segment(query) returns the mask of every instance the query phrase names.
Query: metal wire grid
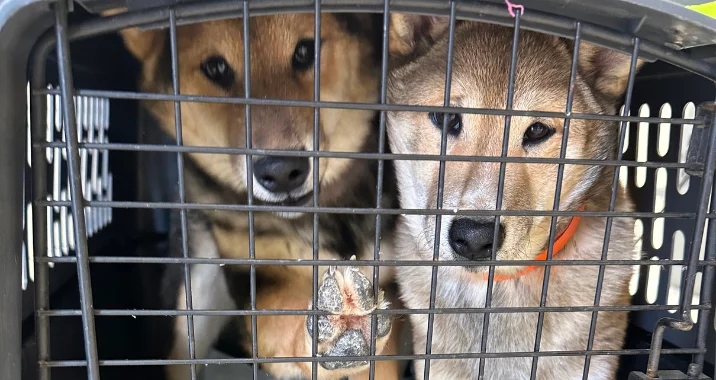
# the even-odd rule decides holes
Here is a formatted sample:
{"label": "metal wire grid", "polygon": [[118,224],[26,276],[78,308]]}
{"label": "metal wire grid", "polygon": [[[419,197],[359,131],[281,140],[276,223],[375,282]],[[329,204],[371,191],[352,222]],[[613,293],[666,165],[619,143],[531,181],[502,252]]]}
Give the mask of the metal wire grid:
{"label": "metal wire grid", "polygon": [[[624,145],[627,122],[639,122],[708,125],[714,121],[628,116],[634,84],[636,56],[658,58],[711,79],[716,79],[716,67],[704,61],[698,61],[635,37],[621,35],[598,26],[539,13],[508,18],[503,8],[485,4],[462,4],[452,1],[441,7],[393,6],[386,1],[381,7],[314,4],[310,7],[232,1],[144,11],[87,22],[70,29],[67,25],[68,2],[60,1],[55,4],[55,30],[40,41],[35,50],[32,74],[32,102],[34,174],[33,184],[37,313],[36,317],[40,379],[49,379],[49,369],[55,367],[86,366],[90,380],[98,380],[100,366],[155,365],[191,364],[191,378],[196,379],[196,364],[312,362],[314,380],[318,361],[343,360],[347,358],[318,357],[315,335],[311,358],[265,358],[257,356],[256,317],[260,315],[322,315],[322,311],[314,310],[256,310],[256,265],[313,265],[314,306],[318,285],[317,265],[357,265],[374,267],[373,280],[377,290],[378,277],[377,266],[433,266],[430,307],[423,310],[379,310],[372,317],[372,332],[376,326],[376,314],[429,314],[428,337],[432,335],[434,313],[484,313],[483,341],[487,335],[490,313],[538,312],[537,340],[533,352],[487,353],[484,342],[480,353],[432,354],[430,338],[423,354],[392,356],[375,354],[375,336],[371,332],[370,356],[347,359],[370,360],[370,378],[374,378],[375,360],[426,360],[425,379],[429,378],[429,360],[471,358],[480,359],[480,372],[484,371],[484,359],[502,357],[533,357],[531,379],[535,378],[538,358],[552,356],[585,356],[585,380],[592,355],[651,355],[649,370],[656,370],[659,354],[694,354],[693,363],[700,368],[704,360],[711,291],[714,280],[714,254],[716,246],[716,202],[706,209],[713,184],[716,153],[716,132],[710,127],[708,153],[703,163],[659,163],[622,161],[622,148],[616,161],[565,159],[569,123],[572,118],[621,121],[620,147]],[[615,212],[615,191],[607,212],[585,212],[586,215],[608,217],[604,246],[608,246],[612,218],[623,217],[695,219],[693,241],[687,260],[658,261],[644,260],[606,260],[606,247],[600,260],[578,261],[551,261],[552,243],[546,262],[512,261],[508,265],[546,265],[540,306],[525,308],[490,307],[490,287],[485,309],[435,309],[435,287],[438,266],[460,265],[455,262],[378,260],[380,232],[376,231],[374,260],[343,262],[317,259],[318,235],[317,222],[319,213],[354,213],[375,215],[378,227],[382,215],[412,214],[435,215],[439,229],[442,214],[497,216],[502,215],[552,216],[549,241],[554,243],[556,217],[582,214],[578,212],[558,210],[558,195],[551,211],[523,210],[501,210],[505,165],[511,162],[546,162],[559,164],[557,195],[560,187],[564,164],[616,166],[612,189],[617,187],[620,167],[660,167],[703,171],[696,213]],[[246,70],[244,98],[232,98],[180,95],[175,31],[179,24],[222,18],[286,12],[315,12],[315,33],[320,35],[320,16],[321,11],[384,12],[380,104],[369,104],[320,101],[320,39],[316,39],[314,102],[250,98],[250,76]],[[179,202],[135,202],[89,201],[82,198],[79,148],[113,150],[212,153],[311,157],[315,161],[325,157],[371,159],[379,161],[376,209],[332,208],[318,206],[318,165],[314,165],[314,203],[312,207],[264,206],[253,205],[251,191],[246,205],[207,204],[187,203],[184,192],[182,154],[177,155],[180,190]],[[575,114],[571,112],[578,47],[574,53],[565,113],[521,111],[511,110],[519,31],[523,28],[546,32],[574,39],[604,44],[631,53],[632,59],[625,104],[620,116]],[[69,41],[118,30],[130,26],[169,26],[173,91],[171,95],[130,92],[77,90],[73,87]],[[251,221],[249,259],[202,259],[189,257],[186,236],[186,211],[193,209],[247,211],[252,222],[254,212],[314,212],[314,258],[304,261],[256,259]],[[390,11],[450,15],[450,21],[444,107],[424,107],[386,104],[387,48]],[[319,108],[371,109],[380,112],[379,154],[308,151],[286,151],[255,149],[251,147],[250,109],[254,105],[314,107],[314,147],[318,146]],[[454,26],[457,17],[514,26],[514,35],[507,106],[504,110],[448,107],[451,80]],[[423,112],[456,112],[506,116],[501,157],[446,156],[446,124],[444,119],[440,155],[398,155],[385,153],[385,111],[398,110]],[[82,210],[96,208],[157,208],[180,209],[183,258],[90,257],[87,250],[86,223]],[[79,143],[72,95],[109,98],[166,100],[175,102],[177,145],[153,145],[98,143]],[[88,263],[159,263],[184,265],[187,310],[94,310]],[[189,360],[98,360],[94,316],[139,316],[187,316],[190,356]],[[684,288],[679,305],[641,305],[610,307],[598,305],[605,265],[656,265],[686,265]],[[246,148],[195,147],[182,145],[179,103],[183,101],[243,104],[246,110]],[[191,310],[190,265],[200,263],[249,265],[251,274],[251,310]],[[440,160],[437,209],[380,209],[383,178],[383,160]],[[495,210],[442,210],[445,161],[458,161],[500,162],[499,190]],[[678,318],[662,321],[656,331],[653,349],[592,350],[597,312],[613,310],[644,311],[678,309]],[[192,317],[199,315],[250,315],[253,335],[251,358],[223,359],[195,359]],[[566,125],[559,159],[527,159],[507,156],[506,144],[511,116],[543,116],[564,118]],[[599,265],[599,280],[593,306],[571,307],[545,307],[549,274],[551,265]],[[593,312],[587,350],[540,352],[539,345],[544,312],[589,311]],[[49,357],[49,317],[82,316],[87,360],[54,361]],[[51,263],[73,263],[77,265],[80,284],[81,310],[49,310],[47,265]],[[72,213],[77,257],[45,257],[41,254],[47,245],[44,207],[69,207]],[[70,193],[69,200],[45,200],[47,164],[41,159],[47,149],[64,149],[68,161]],[[66,141],[44,141],[42,101],[47,94],[60,94]],[[699,310],[698,338],[694,348],[660,350],[661,336],[666,326],[686,330],[694,326],[689,316],[692,309]],[[44,89],[44,61],[55,44],[60,76],[60,91]],[[691,305],[696,273],[703,270],[703,296],[700,305]],[[698,256],[706,220],[710,226],[707,241],[707,258],[699,262]],[[244,23],[245,66],[249,67],[249,23]],[[491,288],[495,265],[506,265],[493,257],[487,261]],[[251,160],[247,159],[248,185],[251,190],[253,177]]]}

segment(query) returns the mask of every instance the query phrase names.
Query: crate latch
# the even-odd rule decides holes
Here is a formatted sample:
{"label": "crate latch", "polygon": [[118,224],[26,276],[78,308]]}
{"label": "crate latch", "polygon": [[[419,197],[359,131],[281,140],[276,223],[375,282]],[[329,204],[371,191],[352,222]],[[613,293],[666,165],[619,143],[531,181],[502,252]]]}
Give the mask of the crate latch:
{"label": "crate latch", "polygon": [[654,378],[648,376],[642,372],[635,371],[630,373],[628,380],[711,380],[711,378],[703,374],[695,376],[690,376],[678,370],[662,370],[658,372],[658,377]]}
{"label": "crate latch", "polygon": [[701,123],[695,124],[692,129],[689,145],[687,152],[685,172],[691,176],[702,177],[705,163],[707,158],[708,151],[709,135],[713,129],[716,115],[716,102],[706,102],[700,104],[697,108],[695,121],[701,121]]}

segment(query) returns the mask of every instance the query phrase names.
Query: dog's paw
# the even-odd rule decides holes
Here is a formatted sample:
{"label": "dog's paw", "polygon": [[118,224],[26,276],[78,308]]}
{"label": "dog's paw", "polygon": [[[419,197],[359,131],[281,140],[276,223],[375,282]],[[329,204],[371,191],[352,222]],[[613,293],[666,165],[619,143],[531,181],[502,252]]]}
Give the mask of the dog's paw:
{"label": "dog's paw", "polygon": [[[374,295],[372,282],[357,268],[348,266],[343,269],[331,267],[324,273],[317,297],[317,309],[331,313],[331,315],[317,315],[317,323],[318,355],[334,357],[339,356],[370,356],[371,329],[371,312],[377,309],[384,309],[389,305],[384,299],[383,290]],[[392,321],[390,315],[377,315],[376,344],[375,354],[381,353],[391,329]],[[338,370],[358,367],[367,365],[369,361],[335,361],[319,362],[325,370]],[[309,348],[313,335],[313,322],[314,316],[309,316],[306,321]]]}

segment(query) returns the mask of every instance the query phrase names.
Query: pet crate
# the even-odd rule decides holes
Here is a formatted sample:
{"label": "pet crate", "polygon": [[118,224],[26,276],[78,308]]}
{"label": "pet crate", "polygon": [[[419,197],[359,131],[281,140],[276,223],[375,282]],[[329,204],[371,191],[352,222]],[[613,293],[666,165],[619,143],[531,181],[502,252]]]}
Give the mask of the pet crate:
{"label": "pet crate", "polygon": [[[511,17],[511,2],[464,0],[264,0],[194,1],[179,0],[0,0],[0,380],[160,378],[160,366],[171,362],[150,356],[152,342],[142,340],[153,325],[144,322],[164,315],[199,315],[207,311],[156,310],[159,299],[147,290],[156,287],[157,265],[173,262],[188,265],[192,261],[165,258],[169,209],[185,209],[194,205],[168,202],[182,184],[177,174],[177,153],[201,149],[212,153],[212,147],[183,147],[162,135],[137,103],[154,95],[137,92],[137,67],[114,32],[125,27],[174,28],[181,23],[288,12],[404,12],[489,22],[577,39],[636,54],[651,62],[630,81],[620,116],[623,143],[620,161],[603,164],[621,167],[617,180],[628,186],[639,210],[634,215],[644,258],[619,264],[636,268],[631,289],[630,325],[624,350],[606,353],[588,350],[571,353],[589,358],[591,355],[620,355],[620,379],[626,379],[632,371],[677,370],[661,373],[662,379],[713,378],[716,360],[716,315],[713,312],[716,261],[716,204],[713,200],[714,170],[716,168],[716,9],[700,0],[524,0]],[[271,358],[197,358],[189,362],[196,368],[234,364],[234,377],[243,365],[273,361]],[[379,105],[302,102],[300,106],[371,108],[378,112],[401,108],[385,103],[385,92]],[[400,214],[404,209],[323,210],[309,207],[308,212],[357,212],[371,215]],[[113,7],[128,7],[129,14],[103,18],[97,14]],[[309,152],[308,157],[352,157],[340,152]],[[424,355],[401,355],[401,359],[441,360],[427,351]],[[262,104],[262,99],[235,98],[228,100],[239,104]],[[198,101],[180,94],[165,96],[164,101]],[[363,158],[377,160],[401,159],[387,153]],[[252,149],[233,149],[232,154],[260,154]],[[591,115],[554,114],[553,117],[587,118]],[[573,308],[593,312],[600,310],[597,299],[593,307]],[[502,116],[521,115],[513,110],[498,110]],[[257,206],[245,206],[245,210],[266,211]],[[246,378],[265,375],[249,370]],[[301,358],[316,363],[327,358]],[[648,378],[644,373],[633,373],[634,378]],[[484,357],[484,353],[471,353],[466,357]],[[208,367],[198,374],[209,378]],[[526,353],[537,360],[541,352]],[[383,265],[400,265],[400,262],[384,262]],[[372,362],[386,358],[373,355]]]}

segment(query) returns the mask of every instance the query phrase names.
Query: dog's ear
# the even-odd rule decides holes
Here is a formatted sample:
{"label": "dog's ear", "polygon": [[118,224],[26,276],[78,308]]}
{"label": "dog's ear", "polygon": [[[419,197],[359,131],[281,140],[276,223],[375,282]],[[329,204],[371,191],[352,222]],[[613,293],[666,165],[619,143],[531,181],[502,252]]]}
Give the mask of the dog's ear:
{"label": "dog's ear", "polygon": [[449,26],[449,18],[438,16],[423,16],[419,15],[394,13],[390,15],[389,48],[390,53],[399,56],[405,56],[414,54],[422,47],[431,44],[447,30]]}
{"label": "dog's ear", "polygon": [[[618,99],[623,95],[627,88],[630,71],[631,56],[616,50],[599,47],[588,43],[582,43],[579,48],[579,64],[581,73],[590,84],[601,94],[611,99]],[[635,69],[639,70],[645,61],[638,58]]]}
{"label": "dog's ear", "polygon": [[[138,28],[128,28],[120,31],[119,33],[123,40],[126,47],[130,53],[142,63],[145,64],[159,56],[163,50],[166,38],[165,33],[160,30],[151,30],[143,31]],[[117,8],[101,12],[103,16],[112,16],[126,12],[125,8]]]}

